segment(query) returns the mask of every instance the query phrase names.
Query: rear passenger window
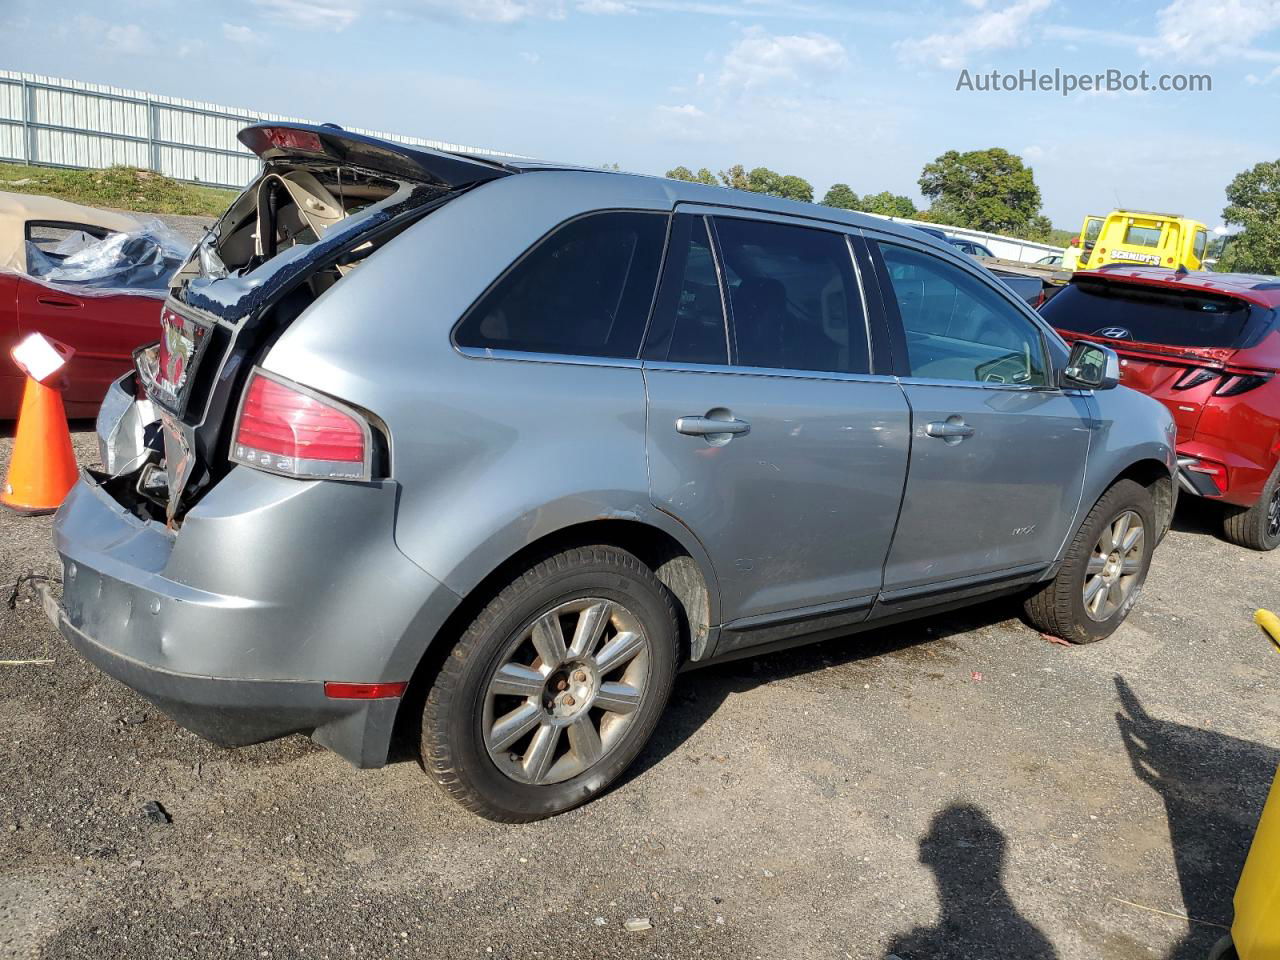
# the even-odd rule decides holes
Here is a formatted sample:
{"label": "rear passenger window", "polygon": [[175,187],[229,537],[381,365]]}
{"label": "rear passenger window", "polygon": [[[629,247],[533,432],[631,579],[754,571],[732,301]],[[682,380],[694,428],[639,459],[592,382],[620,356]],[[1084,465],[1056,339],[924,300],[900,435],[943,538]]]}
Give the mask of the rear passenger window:
{"label": "rear passenger window", "polygon": [[730,302],[737,366],[866,374],[869,370],[869,353],[866,324],[849,246],[843,234],[765,221],[718,217],[715,222]]}
{"label": "rear passenger window", "polygon": [[502,350],[635,359],[638,353],[657,278],[669,218],[658,213],[614,212],[589,215],[566,223],[536,245],[503,276],[466,315],[454,333],[459,346]]}
{"label": "rear passenger window", "polygon": [[679,214],[674,222],[666,267],[644,355],[648,359],[676,362],[723,365],[728,363],[727,337],[720,287],[705,218]]}

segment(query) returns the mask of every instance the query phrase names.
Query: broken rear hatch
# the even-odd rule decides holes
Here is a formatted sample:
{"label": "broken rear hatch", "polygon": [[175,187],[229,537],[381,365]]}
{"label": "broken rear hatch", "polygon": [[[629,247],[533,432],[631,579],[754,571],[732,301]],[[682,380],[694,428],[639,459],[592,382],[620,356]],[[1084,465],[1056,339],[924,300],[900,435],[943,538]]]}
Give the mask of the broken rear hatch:
{"label": "broken rear hatch", "polygon": [[163,311],[160,343],[137,353],[136,361],[142,388],[154,403],[162,425],[163,446],[137,476],[137,493],[160,508],[170,522],[229,469],[228,437],[247,374],[284,327],[391,238],[461,192],[512,172],[496,163],[363,137],[333,127],[271,124],[245,128],[238,138],[265,162],[262,171],[207,234],[175,276]]}
{"label": "broken rear hatch", "polygon": [[1041,310],[1045,318],[1068,339],[1087,339],[1104,343],[1118,352],[1122,358],[1121,383],[1161,400],[1174,416],[1179,444],[1192,438],[1205,405],[1216,396],[1232,396],[1265,382],[1273,372],[1235,363],[1237,352],[1256,344],[1273,320],[1271,310],[1240,298],[1193,288],[1145,285],[1108,278],[1078,276]]}

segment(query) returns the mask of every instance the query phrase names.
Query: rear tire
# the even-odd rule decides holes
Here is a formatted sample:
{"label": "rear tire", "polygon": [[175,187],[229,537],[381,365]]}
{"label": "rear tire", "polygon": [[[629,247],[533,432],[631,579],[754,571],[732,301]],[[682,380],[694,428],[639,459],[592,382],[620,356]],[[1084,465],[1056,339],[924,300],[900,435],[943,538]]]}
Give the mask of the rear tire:
{"label": "rear tire", "polygon": [[[1023,604],[1026,617],[1037,629],[1075,644],[1093,643],[1110,635],[1123,622],[1140,595],[1158,537],[1154,501],[1146,488],[1131,480],[1120,480],[1108,489],[1091,510],[1075,536],[1055,577],[1037,589]],[[1128,544],[1136,532],[1138,539]]]}
{"label": "rear tire", "polygon": [[1271,551],[1280,546],[1280,462],[1271,473],[1259,499],[1253,506],[1246,508],[1225,504],[1222,527],[1225,538],[1234,544],[1258,551]]}
{"label": "rear tire", "polygon": [[629,766],[647,742],[669,698],[676,671],[679,647],[674,597],[636,556],[609,545],[564,550],[528,567],[495,595],[468,627],[439,670],[425,699],[419,755],[424,769],[453,800],[482,817],[501,822],[525,822],[556,815],[588,801],[604,790]]}

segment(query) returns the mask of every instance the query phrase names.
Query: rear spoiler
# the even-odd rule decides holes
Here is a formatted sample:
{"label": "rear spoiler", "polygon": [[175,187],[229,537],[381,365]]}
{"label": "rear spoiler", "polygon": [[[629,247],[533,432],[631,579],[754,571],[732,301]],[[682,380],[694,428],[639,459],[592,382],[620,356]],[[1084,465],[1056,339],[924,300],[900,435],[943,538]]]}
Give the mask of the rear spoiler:
{"label": "rear spoiler", "polygon": [[267,123],[245,127],[237,138],[264,161],[287,159],[312,159],[358,167],[398,179],[430,184],[452,190],[468,187],[515,173],[513,169],[501,164],[424,147],[397,143],[345,131],[338,127],[288,123]]}

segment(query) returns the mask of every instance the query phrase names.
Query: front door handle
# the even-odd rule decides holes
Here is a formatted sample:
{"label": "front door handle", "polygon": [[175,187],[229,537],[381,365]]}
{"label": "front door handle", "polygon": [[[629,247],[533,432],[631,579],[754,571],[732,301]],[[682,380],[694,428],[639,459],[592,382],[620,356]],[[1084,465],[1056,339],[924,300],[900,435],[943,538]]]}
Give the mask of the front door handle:
{"label": "front door handle", "polygon": [[943,439],[948,442],[955,443],[974,434],[975,428],[966,424],[958,418],[952,418],[946,421],[940,421],[928,423],[925,431],[928,436]]}
{"label": "front door handle", "polygon": [[678,433],[692,436],[715,437],[719,435],[736,435],[749,433],[750,423],[735,418],[719,419],[708,416],[681,416],[675,422],[675,427]]}
{"label": "front door handle", "polygon": [[75,309],[80,307],[81,303],[77,301],[71,301],[45,296],[37,296],[37,302],[41,305],[63,309]]}

